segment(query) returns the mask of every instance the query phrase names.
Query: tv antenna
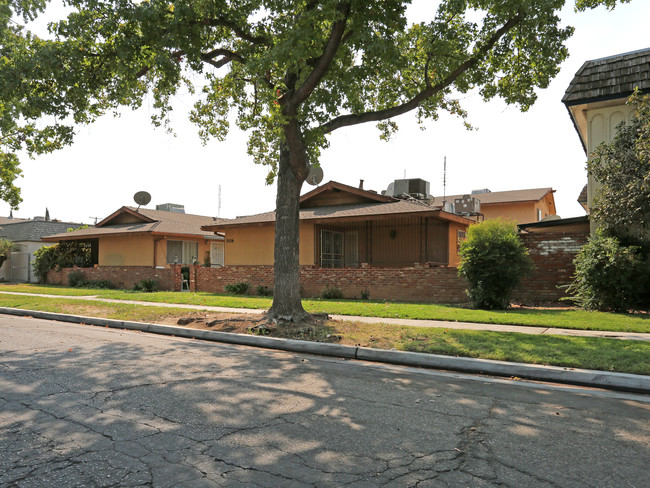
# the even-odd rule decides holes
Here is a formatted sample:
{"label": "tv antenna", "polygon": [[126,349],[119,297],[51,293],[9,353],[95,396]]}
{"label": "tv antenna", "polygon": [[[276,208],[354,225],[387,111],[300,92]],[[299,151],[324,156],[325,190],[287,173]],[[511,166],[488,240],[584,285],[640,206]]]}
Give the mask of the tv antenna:
{"label": "tv antenna", "polygon": [[138,204],[138,208],[135,210],[138,211],[141,205],[147,205],[151,200],[151,196],[148,192],[144,191],[138,191],[134,196],[134,201]]}

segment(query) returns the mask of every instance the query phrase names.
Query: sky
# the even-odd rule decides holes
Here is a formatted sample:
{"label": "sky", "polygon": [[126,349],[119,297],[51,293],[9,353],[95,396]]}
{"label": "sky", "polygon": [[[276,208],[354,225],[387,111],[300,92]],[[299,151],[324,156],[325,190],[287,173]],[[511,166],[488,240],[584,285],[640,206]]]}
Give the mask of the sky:
{"label": "sky", "polygon": [[[375,125],[366,124],[336,131],[330,137],[330,148],[323,152],[320,162],[324,172],[323,183],[332,180],[356,187],[364,179],[364,188],[382,191],[395,179],[420,178],[429,181],[432,195],[469,194],[472,190],[487,188],[494,191],[552,187],[559,216],[567,218],[585,214],[576,199],[586,182],[586,156],[561,98],[575,73],[585,61],[650,47],[650,34],[647,28],[650,11],[649,0],[633,0],[611,11],[601,8],[575,14],[571,0],[561,13],[562,24],[575,26],[575,33],[567,44],[570,56],[548,88],[538,91],[539,97],[535,105],[526,113],[497,99],[485,103],[478,95],[469,95],[461,100],[476,131],[467,131],[458,118],[442,115],[438,121],[427,121],[423,130],[416,124],[413,112],[394,119],[401,129],[389,142],[381,141]],[[55,153],[30,159],[23,157],[21,164],[23,175],[18,181],[24,201],[12,216],[22,218],[44,216],[46,207],[51,217],[62,221],[93,224],[125,205],[134,205],[133,196],[137,191],[147,191],[153,196],[148,208],[164,203],[183,204],[187,213],[231,218],[269,211],[275,208],[276,187],[265,185],[266,168],[254,164],[246,152],[246,135],[233,124],[225,142],[211,141],[205,146],[199,140],[196,127],[186,119],[193,102],[190,97],[176,96],[172,118],[175,137],[150,125],[150,102],[135,112],[125,109],[119,117],[105,116],[89,126],[79,127],[74,144]],[[415,0],[409,14],[414,17],[423,15],[433,2]],[[0,202],[0,216],[10,215],[8,203]],[[446,189],[443,188],[443,161],[447,157]],[[305,183],[303,193],[314,189]]]}

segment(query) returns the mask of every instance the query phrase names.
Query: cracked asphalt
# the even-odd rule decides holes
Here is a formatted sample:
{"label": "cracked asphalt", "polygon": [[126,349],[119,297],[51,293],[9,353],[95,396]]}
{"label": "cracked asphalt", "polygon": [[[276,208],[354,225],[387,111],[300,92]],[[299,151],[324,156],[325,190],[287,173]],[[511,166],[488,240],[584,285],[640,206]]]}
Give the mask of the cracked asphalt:
{"label": "cracked asphalt", "polygon": [[219,487],[330,487],[348,486],[361,487],[638,487],[647,486],[650,455],[650,400],[648,396],[522,382],[310,356],[33,319],[7,316],[0,318],[0,487]]}

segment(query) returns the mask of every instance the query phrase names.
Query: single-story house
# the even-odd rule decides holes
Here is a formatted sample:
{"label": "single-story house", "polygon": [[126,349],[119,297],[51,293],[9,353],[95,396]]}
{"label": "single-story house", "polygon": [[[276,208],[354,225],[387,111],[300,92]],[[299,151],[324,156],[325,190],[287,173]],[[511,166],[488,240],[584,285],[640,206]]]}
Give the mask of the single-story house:
{"label": "single-story house", "polygon": [[33,265],[35,258],[34,253],[43,246],[42,237],[57,233],[63,233],[70,229],[78,228],[84,224],[46,220],[42,217],[34,220],[5,218],[0,218],[0,237],[12,241],[16,246],[10,253],[7,259],[0,269],[0,281],[21,282],[37,282],[38,280],[35,275]]}
{"label": "single-story house", "polygon": [[[540,188],[536,189],[529,189],[506,191],[497,191],[493,192],[487,189],[475,190],[469,195],[451,195],[444,197],[439,196],[435,197],[432,203],[433,206],[443,206],[443,201],[453,204],[458,201],[466,201],[470,199],[477,199],[480,203],[477,211],[470,218],[492,219],[500,217],[518,223],[535,222],[556,214],[554,195],[555,190],[551,188]],[[459,205],[455,205],[455,213],[461,213],[462,209]]]}
{"label": "single-story house", "polygon": [[[586,155],[590,159],[594,150],[603,142],[607,143],[611,142],[616,133],[617,126],[622,123],[629,123],[634,116],[634,107],[626,105],[626,101],[637,87],[641,93],[650,93],[650,47],[637,51],[586,61],[576,73],[569,85],[562,99],[568,111]],[[587,185],[586,206],[589,213],[593,205],[594,197],[598,184],[590,173]],[[592,219],[591,226],[592,233],[595,228],[595,223]]]}
{"label": "single-story house", "polygon": [[123,206],[91,228],[50,235],[42,239],[48,242],[77,241],[89,242],[94,248],[98,267],[122,266],[167,267],[171,264],[208,264],[214,266],[224,265],[224,236],[212,232],[201,230],[201,226],[221,222],[217,218],[156,209],[138,208]]}
{"label": "single-story house", "polygon": [[[408,267],[418,263],[425,265],[458,266],[458,242],[464,237],[466,229],[473,221],[461,216],[446,212],[415,199],[401,199],[331,181],[301,196],[300,200],[299,223],[300,238],[299,261],[301,266],[338,267]],[[202,225],[204,231],[225,233],[225,265],[273,265],[274,251],[275,211]]]}

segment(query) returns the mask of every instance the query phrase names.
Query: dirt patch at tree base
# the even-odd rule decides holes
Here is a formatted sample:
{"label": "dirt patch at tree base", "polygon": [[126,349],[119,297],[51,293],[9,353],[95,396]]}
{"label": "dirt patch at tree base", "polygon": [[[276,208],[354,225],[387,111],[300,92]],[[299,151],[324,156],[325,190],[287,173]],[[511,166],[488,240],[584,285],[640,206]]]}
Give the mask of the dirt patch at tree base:
{"label": "dirt patch at tree base", "polygon": [[275,323],[268,322],[263,314],[217,313],[195,312],[178,316],[172,316],[156,321],[158,323],[197,329],[232,333],[264,335],[272,337],[334,343],[341,343],[341,336],[336,333],[335,322],[323,316],[313,316],[306,320],[297,323],[282,321]]}

